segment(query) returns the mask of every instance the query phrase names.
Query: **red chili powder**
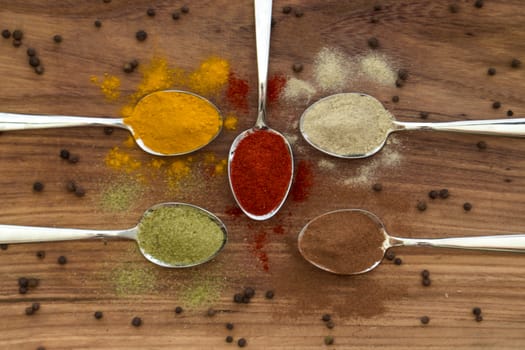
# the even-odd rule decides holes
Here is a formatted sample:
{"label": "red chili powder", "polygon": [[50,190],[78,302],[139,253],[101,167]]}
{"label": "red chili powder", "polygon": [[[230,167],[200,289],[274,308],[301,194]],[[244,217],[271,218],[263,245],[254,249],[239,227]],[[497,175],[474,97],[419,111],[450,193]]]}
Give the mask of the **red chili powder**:
{"label": "red chili powder", "polygon": [[287,79],[284,75],[278,74],[273,76],[268,80],[267,89],[267,99],[268,103],[272,103],[276,102],[279,98],[282,91],[287,81]]}
{"label": "red chili powder", "polygon": [[231,206],[233,207],[226,208],[225,213],[231,217],[234,218],[240,217],[243,213],[241,209],[237,206]]}
{"label": "red chili powder", "polygon": [[267,233],[263,231],[255,234],[252,245],[252,250],[254,254],[261,264],[264,271],[269,271],[269,260],[267,254],[264,250],[265,246],[267,242]]}
{"label": "red chili powder", "polygon": [[313,185],[313,177],[312,166],[311,162],[305,160],[301,160],[298,164],[294,182],[292,186],[291,191],[292,199],[297,202],[301,202],[307,199],[310,193],[310,190]]}
{"label": "red chili powder", "polygon": [[273,232],[277,234],[284,234],[285,232],[284,227],[282,225],[278,225],[273,227]]}
{"label": "red chili powder", "polygon": [[267,214],[277,207],[286,195],[292,173],[292,159],[287,146],[279,135],[269,131],[259,130],[249,134],[238,144],[230,164],[230,172],[232,189],[240,205],[248,212],[255,215],[262,215]]}
{"label": "red chili powder", "polygon": [[248,101],[247,97],[249,90],[249,86],[247,82],[237,77],[234,73],[230,73],[228,80],[228,87],[226,93],[226,97],[228,102],[236,108],[244,112],[248,111]]}

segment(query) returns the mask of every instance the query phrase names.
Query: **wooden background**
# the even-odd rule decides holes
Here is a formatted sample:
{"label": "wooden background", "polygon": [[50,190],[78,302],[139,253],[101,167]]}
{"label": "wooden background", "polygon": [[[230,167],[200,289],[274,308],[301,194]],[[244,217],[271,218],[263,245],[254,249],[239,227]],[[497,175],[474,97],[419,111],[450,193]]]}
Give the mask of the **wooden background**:
{"label": "wooden background", "polygon": [[[145,208],[162,201],[180,200],[203,206],[219,215],[229,228],[230,243],[215,261],[193,270],[174,271],[151,267],[124,241],[92,241],[14,245],[0,252],[0,349],[8,349],[112,349],[217,349],[237,347],[224,341],[227,334],[246,338],[251,349],[322,349],[325,335],[334,335],[334,349],[481,349],[521,349],[525,344],[525,257],[518,254],[469,252],[425,249],[396,249],[404,264],[397,266],[387,261],[371,273],[357,277],[333,276],[314,269],[297,255],[295,239],[302,226],[316,215],[338,208],[367,208],[379,216],[393,235],[412,237],[446,237],[525,232],[525,141],[520,139],[418,132],[400,134],[377,156],[362,160],[338,160],[318,153],[299,138],[294,147],[296,161],[307,160],[313,164],[314,182],[309,198],[301,203],[289,199],[278,216],[262,224],[225,214],[234,203],[225,178],[171,195],[162,185],[152,186],[132,210],[117,215],[99,210],[96,203],[99,182],[114,175],[103,163],[108,150],[127,139],[123,130],[106,137],[100,128],[76,128],[5,133],[0,136],[0,223],[9,224],[104,229],[126,228],[135,224]],[[367,39],[373,35],[380,40],[380,51],[411,73],[408,82],[402,89],[355,83],[344,91],[364,91],[380,99],[400,120],[419,121],[419,111],[430,112],[429,121],[505,118],[507,109],[513,109],[515,117],[525,117],[525,68],[511,69],[509,63],[514,56],[525,62],[525,3],[519,0],[487,0],[481,10],[471,1],[333,1],[274,1],[275,26],[272,32],[270,74],[294,75],[291,64],[301,61],[306,67],[296,78],[311,79],[315,54],[324,46],[336,47],[351,56],[367,53]],[[0,9],[0,27],[25,31],[23,46],[15,50],[10,40],[0,39],[0,110],[9,112],[99,116],[117,116],[120,105],[106,102],[99,89],[89,81],[91,75],[115,74],[122,78],[123,94],[132,94],[141,75],[124,75],[121,64],[134,57],[145,63],[159,51],[171,63],[187,70],[196,69],[196,63],[213,54],[226,58],[235,72],[250,83],[250,113],[240,114],[238,132],[225,132],[206,149],[224,158],[235,135],[255,122],[256,98],[255,38],[251,1],[190,1],[190,13],[175,24],[169,14],[185,3],[180,1],[20,1],[3,2]],[[161,281],[151,291],[135,295],[118,296],[113,287],[109,271],[122,264],[151,268]],[[224,281],[219,301],[189,310],[180,300],[177,288],[201,276],[211,276]],[[269,106],[269,125],[290,135],[299,135],[294,123],[307,105],[280,103]],[[262,231],[268,232],[269,272],[265,272],[250,251],[250,238]],[[29,68],[25,51],[29,45],[37,49],[47,71],[40,77]],[[258,292],[250,305],[233,304],[231,297],[245,286],[253,286]],[[24,295],[18,294],[17,279],[22,276],[39,277],[41,286]],[[86,196],[78,199],[64,190],[65,182],[73,177],[86,188]],[[57,155],[63,147],[81,156],[78,165],[65,164]],[[428,190],[449,188],[450,199],[429,201]],[[283,14],[280,9],[287,4],[304,11],[303,18]],[[322,313],[332,313],[336,327],[329,331],[320,320]],[[422,287],[419,272],[425,268],[431,271],[432,286]],[[42,309],[34,316],[24,316],[24,308],[37,300]],[[137,43],[133,34],[142,27],[150,33],[147,42]],[[32,193],[32,183],[38,179],[47,185],[43,193]],[[485,320],[476,323],[470,309],[481,306]],[[136,329],[129,324],[133,316],[143,317],[144,325]],[[426,200],[429,208],[423,213],[415,208],[418,200]],[[62,267],[55,262],[59,255],[66,255],[70,262]],[[179,304],[188,310],[176,318],[172,310]],[[145,15],[148,5],[157,8],[154,20]],[[379,194],[370,189],[375,181],[384,184]],[[261,296],[271,288],[276,296],[270,301]],[[221,109],[229,108],[223,98],[213,99]],[[93,319],[95,309],[105,312],[102,321]],[[37,250],[47,251],[44,261],[34,257]],[[65,38],[59,46],[52,41],[54,33]],[[462,205],[467,201],[473,204],[472,212],[464,212]],[[418,318],[428,315],[431,323],[423,327]],[[282,225],[285,234],[271,234],[276,225]],[[205,315],[210,306],[219,311],[213,318]],[[488,149],[480,151],[475,144],[484,139]],[[92,24],[97,17],[104,22],[99,31]],[[494,77],[486,74],[489,66],[498,69]],[[235,323],[234,331],[225,330],[226,321]],[[151,156],[135,152],[142,161],[151,160]],[[328,161],[334,166],[331,170],[317,165]],[[490,107],[495,100],[502,102],[500,110]],[[451,4],[458,5],[458,13],[448,11]],[[373,4],[382,4],[382,11],[374,11]],[[393,95],[401,97],[397,104],[390,102]],[[391,164],[397,155],[400,164]],[[373,15],[379,23],[369,23]]]}

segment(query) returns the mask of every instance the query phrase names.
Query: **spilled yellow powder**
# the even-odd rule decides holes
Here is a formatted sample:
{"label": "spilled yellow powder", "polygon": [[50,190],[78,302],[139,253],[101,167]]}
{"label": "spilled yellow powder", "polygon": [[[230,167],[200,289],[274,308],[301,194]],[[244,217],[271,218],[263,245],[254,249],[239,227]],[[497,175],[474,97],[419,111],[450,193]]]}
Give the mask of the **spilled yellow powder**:
{"label": "spilled yellow powder", "polygon": [[103,78],[101,79],[93,75],[90,79],[91,82],[98,86],[105,97],[109,101],[116,101],[120,96],[120,89],[121,83],[119,78],[105,73]]}
{"label": "spilled yellow powder", "polygon": [[111,149],[108,153],[105,158],[105,164],[110,168],[123,171],[126,173],[130,173],[140,168],[142,164],[139,160],[134,159],[131,155],[121,150],[120,148],[116,146]]}
{"label": "spilled yellow powder", "polygon": [[125,146],[127,148],[132,149],[136,147],[136,144],[134,139],[133,136],[129,135],[125,141],[123,142],[123,146]]}
{"label": "spilled yellow powder", "polygon": [[159,169],[163,167],[166,163],[166,161],[161,159],[152,159],[148,164],[149,167],[153,169]]}
{"label": "spilled yellow powder", "polygon": [[198,69],[189,74],[187,84],[190,89],[198,94],[205,95],[215,95],[219,93],[227,83],[230,70],[230,66],[228,61],[219,57],[212,56],[201,63]]}
{"label": "spilled yellow powder", "polygon": [[221,159],[215,166],[214,175],[222,175],[225,173],[227,165],[227,160],[225,159]]}
{"label": "spilled yellow powder", "polygon": [[177,185],[180,180],[190,175],[191,173],[191,164],[193,160],[190,156],[184,160],[182,159],[178,159],[174,161],[170,165],[167,170],[167,174],[170,185]]}
{"label": "spilled yellow powder", "polygon": [[233,131],[237,129],[238,119],[235,115],[234,115],[231,114],[226,116],[224,121],[223,124],[224,128],[228,130]]}
{"label": "spilled yellow powder", "polygon": [[203,156],[203,161],[208,164],[214,163],[216,161],[216,157],[214,153],[210,152],[206,152]]}

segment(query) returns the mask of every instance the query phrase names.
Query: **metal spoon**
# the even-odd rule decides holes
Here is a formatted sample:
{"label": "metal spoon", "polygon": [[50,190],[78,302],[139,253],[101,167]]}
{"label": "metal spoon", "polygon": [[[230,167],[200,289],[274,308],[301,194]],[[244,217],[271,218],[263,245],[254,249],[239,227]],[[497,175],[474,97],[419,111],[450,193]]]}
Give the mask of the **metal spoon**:
{"label": "metal spoon", "polygon": [[157,94],[166,93],[170,93],[187,94],[199,98],[216,110],[221,120],[216,134],[211,137],[207,142],[191,150],[184,152],[173,154],[168,154],[162,153],[145,145],[143,141],[131,126],[125,123],[125,118],[109,118],[55,115],[40,115],[7,113],[0,113],[0,131],[57,128],[88,126],[94,126],[115,127],[125,129],[131,133],[139,147],[146,152],[153,155],[162,156],[170,156],[186,154],[193,152],[204,147],[214,140],[220,133],[222,129],[222,116],[218,108],[211,102],[203,97],[187,91],[171,90],[164,90],[151,93],[141,98],[137,106],[147,98]]}
{"label": "metal spoon", "polygon": [[[162,207],[173,206],[183,206],[195,208],[210,218],[213,222],[219,226],[223,234],[223,243],[214,253],[203,260],[191,264],[175,265],[167,263],[156,258],[145,252],[137,238],[140,222],[134,227],[123,230],[97,230],[43,227],[8,225],[0,225],[0,244],[44,242],[59,241],[104,238],[116,238],[127,239],[136,241],[143,256],[149,261],[159,266],[171,268],[177,268],[190,267],[202,264],[214,258],[223,248],[227,241],[227,229],[220,219],[210,212],[202,208],[190,204],[174,202],[166,202],[154,206],[148,209],[142,216],[141,221],[151,212]],[[188,235],[193,234],[188,231]]]}
{"label": "metal spoon", "polygon": [[[270,43],[272,0],[254,0],[256,38],[257,56],[258,78],[258,114],[256,122],[253,128],[244,131],[236,137],[231,146],[229,154],[229,159],[228,174],[230,186],[235,200],[243,212],[252,219],[257,220],[265,220],[270,218],[276,214],[285,202],[291,187],[293,176],[293,156],[291,146],[287,139],[283,135],[277,131],[268,127],[265,121],[266,115],[267,79]],[[280,137],[282,141],[286,146],[290,155],[292,172],[290,174],[288,188],[279,205],[269,212],[263,215],[257,215],[250,212],[243,207],[236,195],[232,184],[231,173],[231,167],[232,161],[235,156],[236,149],[239,143],[250,134],[261,131],[270,132]],[[259,174],[264,177],[267,174]]]}
{"label": "metal spoon", "polygon": [[[475,120],[448,122],[404,122],[398,121],[393,118],[390,126],[384,133],[383,137],[379,140],[370,140],[369,144],[370,146],[367,152],[355,154],[339,154],[329,150],[315,142],[304,129],[304,119],[308,117],[310,111],[314,108],[324,107],[326,110],[330,110],[329,104],[337,97],[346,96],[350,98],[357,96],[367,97],[376,103],[381,104],[381,102],[371,96],[360,93],[343,93],[329,96],[321,99],[310,106],[304,111],[300,119],[300,131],[305,140],[312,146],[320,151],[335,157],[352,159],[369,157],[381,150],[390,134],[394,132],[409,130],[440,131],[463,133],[493,135],[517,137],[525,137],[525,118],[484,120]],[[367,135],[361,133],[358,137],[366,137]]]}
{"label": "metal spoon", "polygon": [[[377,267],[381,262],[386,250],[392,247],[410,246],[423,247],[449,248],[490,251],[499,251],[525,253],[525,234],[482,236],[433,239],[403,238],[389,235],[380,219],[372,213],[368,211],[360,209],[342,209],[323,214],[315,218],[305,225],[298,237],[298,247],[300,252],[307,261],[319,268],[336,274],[353,275],[362,274],[370,271]],[[333,220],[336,215],[342,215],[349,213],[355,217],[361,219],[369,220],[371,224],[376,224],[377,230],[370,239],[383,242],[376,247],[371,247],[372,254],[366,257],[365,262],[359,262],[369,267],[356,271],[350,271],[347,267],[336,264],[329,264],[322,262],[322,258],[313,258],[313,254],[305,251],[305,247],[313,237],[307,234],[310,226],[320,220]],[[349,250],[347,251],[334,252],[339,253],[346,258],[346,262],[350,262],[357,252]],[[334,235],[333,231],[327,232],[319,239],[327,238]],[[340,230],[347,230],[344,226]]]}

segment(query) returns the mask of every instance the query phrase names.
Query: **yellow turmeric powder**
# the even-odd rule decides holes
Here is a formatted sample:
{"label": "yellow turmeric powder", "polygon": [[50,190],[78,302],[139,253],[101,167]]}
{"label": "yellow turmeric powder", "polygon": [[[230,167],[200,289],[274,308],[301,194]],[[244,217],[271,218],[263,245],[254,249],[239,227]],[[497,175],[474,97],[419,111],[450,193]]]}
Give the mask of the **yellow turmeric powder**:
{"label": "yellow turmeric powder", "polygon": [[124,119],[124,123],[132,127],[135,138],[140,140],[150,149],[162,155],[179,154],[187,153],[204,146],[214,138],[222,127],[222,118],[217,109],[209,102],[192,94],[173,91],[159,91],[143,98],[135,108],[130,116]]}
{"label": "yellow turmeric powder", "polygon": [[121,83],[119,78],[115,76],[110,75],[106,73],[103,78],[101,82],[98,77],[94,76],[90,77],[90,81],[99,87],[104,95],[108,101],[116,101],[120,96],[120,90]]}
{"label": "yellow turmeric powder", "polygon": [[199,94],[206,95],[214,95],[218,94],[228,81],[230,69],[229,62],[224,59],[218,57],[212,56],[202,62],[198,69],[189,74],[188,80],[187,84],[191,90]]}

